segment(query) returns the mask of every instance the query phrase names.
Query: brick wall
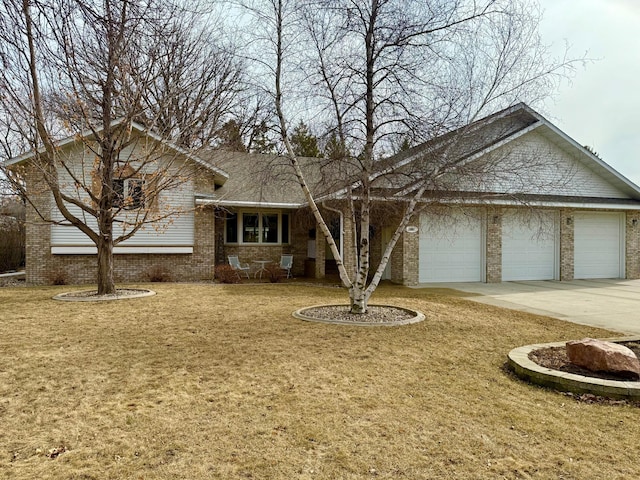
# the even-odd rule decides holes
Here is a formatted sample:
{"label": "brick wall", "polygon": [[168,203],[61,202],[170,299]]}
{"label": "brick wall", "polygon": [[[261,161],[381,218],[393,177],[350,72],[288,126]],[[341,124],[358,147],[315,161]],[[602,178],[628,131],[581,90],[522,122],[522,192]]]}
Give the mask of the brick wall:
{"label": "brick wall", "polygon": [[[35,285],[62,282],[70,284],[87,284],[96,283],[97,267],[97,259],[95,255],[52,255],[50,242],[51,234],[51,224],[42,220],[36,212],[36,207],[45,218],[49,217],[52,201],[51,193],[46,187],[35,170],[29,169],[26,174],[27,183],[31,193],[30,198],[34,205],[27,208],[26,227],[27,240],[26,247],[26,282]],[[147,281],[154,268],[166,270],[174,281],[194,281],[212,278],[215,252],[215,229],[213,208],[207,207],[194,210],[194,254],[114,254],[114,279],[117,283]]]}
{"label": "brick wall", "polygon": [[50,242],[51,226],[38,215],[37,210],[45,219],[50,216],[51,196],[47,186],[34,167],[25,170],[25,178],[29,189],[31,193],[30,198],[31,204],[27,203],[26,216],[26,261],[26,283],[31,284],[48,284],[53,273],[53,267],[50,252]]}
{"label": "brick wall", "polygon": [[499,208],[489,208],[486,213],[486,283],[498,283],[502,281],[502,219],[503,211]]}
{"label": "brick wall", "polygon": [[[420,236],[419,232],[411,233],[407,232],[405,228],[405,231],[402,235],[402,239],[398,242],[402,244],[401,248],[403,253],[402,276],[402,283],[408,286],[417,285],[419,282],[419,242]],[[419,227],[419,216],[413,218],[408,227],[412,226]]]}
{"label": "brick wall", "polygon": [[626,261],[625,270],[627,279],[640,279],[640,211],[630,211],[626,213],[626,226],[625,237],[626,253],[625,257]]}
{"label": "brick wall", "polygon": [[574,210],[570,209],[560,209],[560,281],[571,281],[574,277]]}

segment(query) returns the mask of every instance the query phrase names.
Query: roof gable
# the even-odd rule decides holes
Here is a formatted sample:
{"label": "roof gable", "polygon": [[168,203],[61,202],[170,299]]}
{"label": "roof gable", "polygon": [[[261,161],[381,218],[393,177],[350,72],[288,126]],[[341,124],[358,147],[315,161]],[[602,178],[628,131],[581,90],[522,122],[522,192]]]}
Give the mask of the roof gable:
{"label": "roof gable", "polygon": [[[491,156],[495,157],[501,153],[515,151],[523,144],[537,142],[539,147],[544,146],[545,154],[552,157],[544,159],[549,169],[542,173],[548,176],[554,172],[568,174],[569,168],[574,170],[573,185],[567,174],[565,189],[559,189],[562,179],[558,178],[558,185],[547,192],[533,191],[527,192],[527,187],[532,187],[524,181],[520,182],[518,193],[576,196],[590,196],[640,200],[640,188],[601,159],[582,146],[538,113],[521,103],[478,121],[470,125],[436,138],[386,160],[387,166],[376,174],[381,176],[390,171],[411,169],[411,164],[431,158],[438,162],[438,154],[447,148],[451,148],[460,171],[473,171]],[[514,182],[510,186],[507,178],[475,184],[471,175],[463,181],[451,175],[449,179],[450,183],[461,183],[459,190],[501,193],[514,193]],[[531,172],[530,183],[535,184],[533,173],[542,174],[540,168],[544,162],[540,159],[537,173],[534,163],[523,159],[520,167]],[[405,185],[397,192],[397,196],[405,195],[415,190],[417,182],[405,181]],[[561,169],[554,161],[564,161]]]}
{"label": "roof gable", "polygon": [[[216,183],[223,184],[229,177],[228,173],[212,164],[178,146],[170,142],[141,125],[135,122],[131,122],[131,130],[137,132],[141,135],[151,139],[160,143],[174,152],[199,165],[211,171],[214,175],[216,179]],[[56,142],[55,147],[60,148],[71,147],[93,137],[94,133],[90,130],[85,130],[79,135],[73,135]],[[44,147],[37,150],[32,150],[21,155],[8,160],[6,164],[8,166],[17,165],[33,158],[36,154],[45,152]],[[118,125],[123,120],[115,120],[112,125]],[[103,131],[101,127],[97,132]]]}

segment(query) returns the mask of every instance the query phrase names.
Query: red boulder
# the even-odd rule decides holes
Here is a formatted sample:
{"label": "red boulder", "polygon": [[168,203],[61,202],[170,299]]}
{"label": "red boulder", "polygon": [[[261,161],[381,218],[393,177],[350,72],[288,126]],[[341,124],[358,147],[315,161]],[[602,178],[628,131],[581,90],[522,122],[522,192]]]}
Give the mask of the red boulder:
{"label": "red boulder", "polygon": [[599,371],[623,374],[633,378],[640,378],[640,362],[632,350],[626,347],[616,343],[587,338],[577,341],[571,341],[566,343],[566,351],[570,362],[574,364],[592,371]]}

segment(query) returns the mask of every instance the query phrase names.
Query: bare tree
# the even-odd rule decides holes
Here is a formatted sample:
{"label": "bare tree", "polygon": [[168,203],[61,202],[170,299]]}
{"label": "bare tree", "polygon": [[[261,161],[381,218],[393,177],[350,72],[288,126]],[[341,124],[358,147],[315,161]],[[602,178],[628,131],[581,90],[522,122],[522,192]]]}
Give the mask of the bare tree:
{"label": "bare tree", "polygon": [[[571,70],[572,61],[550,58],[536,31],[541,12],[533,2],[507,0],[457,1],[431,0],[319,0],[302,3],[285,0],[268,0],[247,5],[263,26],[261,49],[271,48],[271,57],[261,52],[260,60],[273,80],[272,92],[287,157],[298,178],[313,213],[336,259],[343,284],[349,289],[352,313],[365,313],[370,296],[377,287],[395,245],[414,215],[427,204],[440,204],[458,185],[496,182],[502,175],[518,174],[518,166],[498,159],[473,162],[469,154],[480,145],[476,120],[489,113],[521,101],[533,102],[548,95],[557,81]],[[291,144],[290,125],[295,125],[298,97],[292,85],[306,85],[306,94],[315,96],[317,118],[324,118],[335,151],[343,152],[335,171],[344,172],[341,200],[349,207],[349,217],[356,227],[345,245],[356,264],[348,270]],[[398,208],[396,227],[377,267],[371,267],[370,230],[372,209],[379,199]],[[400,154],[405,161],[381,160],[407,137],[427,144]]]}
{"label": "bare tree", "polygon": [[[184,161],[186,150],[208,145],[234,103],[234,96],[238,90],[239,67],[222,51],[218,51],[205,34],[191,32],[199,13],[195,2],[184,8],[182,1],[148,0],[137,2],[126,0],[6,0],[0,8],[0,57],[4,65],[0,75],[0,112],[17,137],[26,142],[34,153],[27,168],[51,193],[57,214],[50,213],[31,202],[43,220],[76,227],[97,246],[98,294],[114,293],[113,247],[130,238],[147,225],[157,225],[183,210],[160,201],[163,192],[177,189],[195,176],[194,165]],[[57,144],[64,136],[82,142],[84,154],[72,156]],[[5,172],[28,200],[33,192],[25,190],[20,170],[15,168]],[[166,149],[167,141],[177,142],[179,149]]]}

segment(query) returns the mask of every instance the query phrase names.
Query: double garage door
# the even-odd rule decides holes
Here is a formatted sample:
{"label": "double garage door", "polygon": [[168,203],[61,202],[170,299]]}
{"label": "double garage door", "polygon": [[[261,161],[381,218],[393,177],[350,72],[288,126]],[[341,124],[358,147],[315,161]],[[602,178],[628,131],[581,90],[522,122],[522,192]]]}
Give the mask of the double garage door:
{"label": "double garage door", "polygon": [[[420,283],[437,282],[473,282],[485,280],[486,261],[485,224],[480,216],[457,215],[446,221],[434,221],[424,214],[421,218],[419,264],[419,279]],[[559,226],[556,212],[540,212],[535,218],[524,218],[514,214],[505,214],[502,219],[502,281],[533,280],[550,280],[559,278],[560,253],[559,242]],[[623,214],[615,213],[586,212],[576,214],[574,218],[574,279],[600,278],[618,278],[624,276],[624,245]]]}

